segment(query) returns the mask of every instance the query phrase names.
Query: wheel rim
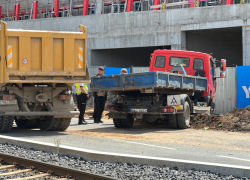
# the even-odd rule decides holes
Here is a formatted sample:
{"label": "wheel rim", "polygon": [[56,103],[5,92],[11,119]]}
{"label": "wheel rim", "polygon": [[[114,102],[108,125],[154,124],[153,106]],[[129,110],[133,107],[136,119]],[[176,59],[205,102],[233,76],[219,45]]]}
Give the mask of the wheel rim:
{"label": "wheel rim", "polygon": [[186,126],[189,126],[190,122],[190,115],[189,106],[187,106],[185,112],[185,122]]}

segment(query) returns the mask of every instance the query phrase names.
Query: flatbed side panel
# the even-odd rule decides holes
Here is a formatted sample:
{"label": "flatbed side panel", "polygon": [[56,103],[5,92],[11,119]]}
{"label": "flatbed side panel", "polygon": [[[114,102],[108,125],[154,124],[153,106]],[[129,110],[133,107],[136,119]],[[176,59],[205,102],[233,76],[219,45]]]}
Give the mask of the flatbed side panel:
{"label": "flatbed side panel", "polygon": [[126,91],[147,88],[163,88],[163,90],[170,89],[193,91],[207,91],[207,85],[208,81],[207,78],[192,76],[187,76],[178,74],[159,72],[146,72],[144,73],[140,73],[117,75],[112,75],[97,77],[92,77],[91,90],[95,92],[100,90],[109,91],[124,90]]}

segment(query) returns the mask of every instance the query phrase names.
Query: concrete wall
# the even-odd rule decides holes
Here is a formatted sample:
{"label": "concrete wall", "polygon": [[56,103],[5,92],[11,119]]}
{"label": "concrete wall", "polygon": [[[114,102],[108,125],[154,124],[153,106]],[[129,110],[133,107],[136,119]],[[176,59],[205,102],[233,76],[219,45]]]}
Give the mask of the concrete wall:
{"label": "concrete wall", "polygon": [[160,47],[156,46],[154,47],[126,48],[111,49],[93,50],[91,52],[91,58],[95,60],[91,61],[91,66],[95,66],[104,65],[110,67],[122,67],[141,66],[149,66],[149,59],[152,52],[157,49],[161,49],[165,48],[166,49],[171,49],[171,46],[166,46],[165,44],[164,48],[163,46]]}
{"label": "concrete wall", "polygon": [[[186,9],[176,9],[160,11],[138,12],[134,12],[118,14],[103,14],[91,16],[83,16],[64,18],[48,19],[13,22],[9,22],[8,26],[12,28],[32,29],[41,30],[79,31],[78,25],[82,24],[88,27],[88,52],[87,56],[89,65],[94,64],[101,57],[91,56],[92,50],[126,48],[155,46],[170,45],[172,49],[186,49],[187,40],[186,35],[186,31],[190,32],[190,31],[221,28],[238,27],[242,27],[243,58],[242,59],[244,65],[250,65],[250,51],[247,50],[250,48],[250,4],[245,4],[243,5],[236,5],[211,7],[207,7]],[[211,44],[207,44],[207,48],[211,46]]]}
{"label": "concrete wall", "polygon": [[186,39],[187,45],[186,43],[187,50],[204,52],[205,53],[212,53],[212,55],[218,59],[226,59],[227,61],[227,66],[230,67],[242,66],[243,65],[242,58],[243,49],[242,48],[242,27],[233,27],[235,28],[230,28],[214,29],[206,30],[190,31],[186,32]]}

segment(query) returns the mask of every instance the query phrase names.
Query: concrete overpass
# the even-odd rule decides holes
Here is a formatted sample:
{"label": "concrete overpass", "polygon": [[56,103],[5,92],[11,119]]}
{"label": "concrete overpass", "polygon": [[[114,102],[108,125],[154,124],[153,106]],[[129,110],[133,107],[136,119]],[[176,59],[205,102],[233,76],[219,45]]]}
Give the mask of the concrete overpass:
{"label": "concrete overpass", "polygon": [[148,66],[149,56],[154,50],[163,48],[168,49],[178,49],[200,51],[207,53],[211,53],[218,59],[223,58],[227,59],[227,66],[246,65],[250,65],[250,4],[241,4],[237,5],[227,5],[212,7],[206,7],[182,9],[177,9],[156,11],[133,12],[118,14],[99,14],[91,16],[76,16],[65,18],[58,18],[29,20],[13,22],[8,22],[9,28],[15,28],[39,30],[68,31],[79,31],[78,25],[82,24],[88,27],[87,58],[90,66],[101,65],[121,67],[140,66]]}

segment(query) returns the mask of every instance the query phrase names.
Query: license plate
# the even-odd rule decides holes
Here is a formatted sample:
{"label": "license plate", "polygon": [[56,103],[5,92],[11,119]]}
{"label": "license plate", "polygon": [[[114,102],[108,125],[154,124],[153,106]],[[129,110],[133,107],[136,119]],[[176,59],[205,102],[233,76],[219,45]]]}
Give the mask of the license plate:
{"label": "license plate", "polygon": [[144,112],[147,112],[147,109],[130,109],[130,112],[142,112],[140,113]]}
{"label": "license plate", "polygon": [[0,105],[10,105],[17,104],[17,100],[0,100]]}

